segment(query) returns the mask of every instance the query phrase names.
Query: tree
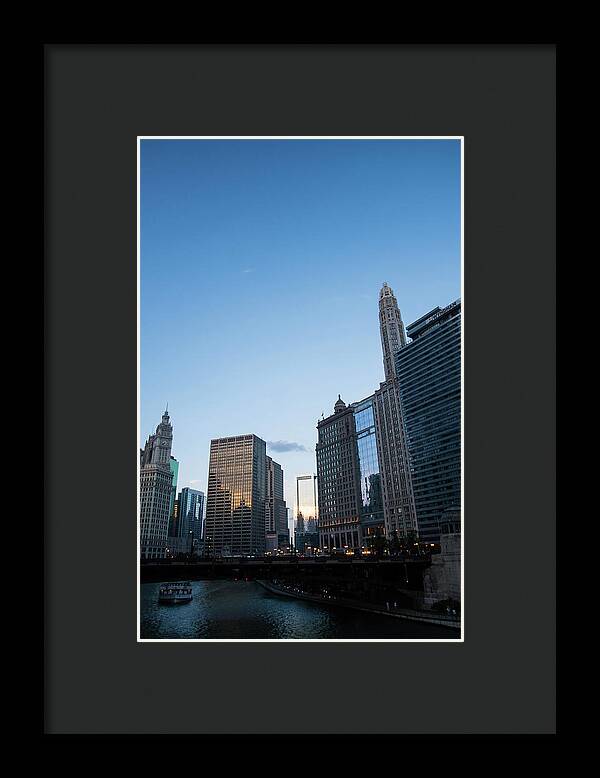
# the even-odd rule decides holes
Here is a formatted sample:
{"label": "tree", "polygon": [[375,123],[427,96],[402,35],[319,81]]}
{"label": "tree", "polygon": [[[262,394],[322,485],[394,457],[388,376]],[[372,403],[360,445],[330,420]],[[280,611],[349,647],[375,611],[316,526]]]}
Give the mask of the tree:
{"label": "tree", "polygon": [[413,555],[415,552],[415,544],[417,541],[417,537],[415,532],[411,530],[406,533],[402,538],[400,542],[401,548],[404,553],[408,555]]}
{"label": "tree", "polygon": [[379,558],[383,556],[384,552],[388,547],[388,542],[380,530],[378,529],[373,542],[373,548],[375,555]]}

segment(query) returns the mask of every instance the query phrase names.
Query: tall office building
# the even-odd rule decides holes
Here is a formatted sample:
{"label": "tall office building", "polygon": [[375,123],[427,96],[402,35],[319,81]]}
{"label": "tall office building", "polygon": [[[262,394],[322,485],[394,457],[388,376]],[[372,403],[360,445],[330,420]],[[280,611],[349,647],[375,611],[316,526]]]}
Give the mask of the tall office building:
{"label": "tall office building", "polygon": [[169,520],[168,537],[178,537],[178,524],[179,504],[178,499],[174,499],[173,508]]}
{"label": "tall office building", "polygon": [[417,528],[409,458],[397,377],[381,383],[373,396],[373,402],[379,463],[380,467],[386,536],[391,539],[395,534],[400,538],[416,532]]}
{"label": "tall office building", "polygon": [[346,407],[340,398],[335,405],[333,415],[320,421],[318,425],[317,463],[319,504],[319,542],[322,548],[348,548],[356,550],[373,546],[375,538],[385,536],[386,532],[383,491],[376,420],[376,396],[372,395]]}
{"label": "tall office building", "polygon": [[375,414],[376,404],[374,395],[351,405],[354,413],[354,423],[356,438],[356,461],[359,478],[359,490],[358,499],[359,517],[361,532],[361,545],[370,546],[374,538],[378,536],[385,536],[385,525],[381,470],[379,460]]}
{"label": "tall office building", "polygon": [[311,474],[296,476],[296,501],[295,505],[296,517],[296,524],[294,536],[294,544],[297,551],[302,552],[320,546],[317,522],[318,518],[317,495],[316,476]]}
{"label": "tall office building", "polygon": [[190,553],[198,550],[202,538],[202,527],[203,521],[205,496],[203,492],[186,487],[180,491],[177,502],[178,507],[174,536],[186,539],[190,542],[187,549]]}
{"label": "tall office building", "polygon": [[331,550],[345,548],[358,549],[362,541],[360,522],[360,471],[358,459],[354,410],[351,406],[347,406],[338,395],[333,414],[319,421],[317,425],[318,437],[316,448],[320,546]]}
{"label": "tall office building", "polygon": [[207,554],[219,556],[234,554],[250,555],[264,553],[265,545],[266,450],[266,442],[253,434],[211,440],[210,450],[205,528],[205,546]]}
{"label": "tall office building", "polygon": [[271,458],[267,455],[266,463],[265,531],[267,551],[286,547],[289,543],[289,535],[287,527],[287,510],[284,498],[283,471],[280,465]]}
{"label": "tall office building", "polygon": [[165,410],[161,422],[157,427],[155,435],[150,435],[144,448],[140,450],[140,551],[142,559],[153,559],[164,558],[168,534],[173,475],[170,464],[173,430],[167,409]]}
{"label": "tall office building", "polygon": [[373,406],[382,489],[386,535],[390,538],[396,534],[400,537],[416,531],[416,518],[412,488],[409,460],[396,372],[395,354],[406,346],[406,333],[397,301],[392,289],[384,282],[379,294],[379,319],[385,380],[373,394]]}
{"label": "tall office building", "polygon": [[440,524],[447,513],[460,511],[461,501],[461,303],[459,299],[442,309],[437,307],[410,325],[406,330],[411,342],[396,353],[395,364],[411,470],[415,506],[419,537],[428,542],[440,542]]}
{"label": "tall office building", "polygon": [[296,510],[297,530],[304,532],[313,532],[317,531],[317,516],[318,518],[316,476],[312,474],[296,476]]}
{"label": "tall office building", "polygon": [[172,455],[170,458],[170,467],[172,474],[172,491],[170,504],[170,508],[169,513],[171,519],[174,513],[174,506],[176,498],[178,477],[178,472],[179,462]]}
{"label": "tall office building", "polygon": [[292,545],[294,534],[294,527],[293,508],[286,508],[287,516],[287,523],[290,546]]}
{"label": "tall office building", "polygon": [[384,364],[384,373],[386,382],[392,379],[396,376],[396,369],[394,357],[397,351],[406,345],[406,335],[397,301],[392,289],[384,281],[379,298],[379,310],[380,332]]}

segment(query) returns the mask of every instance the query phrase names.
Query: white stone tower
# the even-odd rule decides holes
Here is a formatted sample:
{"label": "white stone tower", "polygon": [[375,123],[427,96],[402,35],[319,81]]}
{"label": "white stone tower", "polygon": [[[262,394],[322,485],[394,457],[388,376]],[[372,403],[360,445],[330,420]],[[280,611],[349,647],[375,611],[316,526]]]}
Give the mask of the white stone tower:
{"label": "white stone tower", "polygon": [[142,559],[164,559],[167,540],[173,475],[170,465],[170,460],[173,437],[173,430],[167,408],[166,409],[154,435],[150,435],[140,454],[140,554]]}
{"label": "white stone tower", "polygon": [[379,310],[380,328],[383,356],[385,380],[389,381],[396,377],[395,358],[395,353],[406,345],[406,335],[397,301],[392,289],[384,282],[380,292],[379,301]]}

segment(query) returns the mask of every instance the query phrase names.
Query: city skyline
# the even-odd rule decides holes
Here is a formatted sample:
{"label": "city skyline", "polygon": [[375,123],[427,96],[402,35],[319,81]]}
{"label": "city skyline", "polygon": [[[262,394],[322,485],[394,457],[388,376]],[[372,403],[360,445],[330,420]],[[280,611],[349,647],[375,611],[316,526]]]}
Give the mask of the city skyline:
{"label": "city skyline", "polygon": [[[327,416],[338,394],[351,403],[369,395],[384,379],[378,319],[378,293],[385,280],[394,290],[406,325],[428,311],[460,297],[460,141],[141,141],[141,377],[140,446],[168,401],[174,429],[173,455],[179,462],[178,490],[186,486],[206,491],[210,439],[255,433],[267,441],[267,452],[284,468],[286,505],[295,507],[295,475],[315,472],[316,425],[323,412]],[[292,184],[288,203],[278,201]]]}

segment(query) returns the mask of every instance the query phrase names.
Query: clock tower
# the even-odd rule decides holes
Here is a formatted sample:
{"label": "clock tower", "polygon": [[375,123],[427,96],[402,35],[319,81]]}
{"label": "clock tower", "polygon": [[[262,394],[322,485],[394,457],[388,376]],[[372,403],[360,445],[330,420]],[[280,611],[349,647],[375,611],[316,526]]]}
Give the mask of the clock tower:
{"label": "clock tower", "polygon": [[170,460],[173,437],[173,430],[167,407],[164,412],[160,423],[157,427],[152,442],[152,448],[151,463],[170,467]]}
{"label": "clock tower", "polygon": [[140,553],[142,559],[159,559],[165,557],[173,482],[173,474],[170,463],[173,438],[173,430],[167,407],[154,434],[149,436],[144,447],[140,452]]}

